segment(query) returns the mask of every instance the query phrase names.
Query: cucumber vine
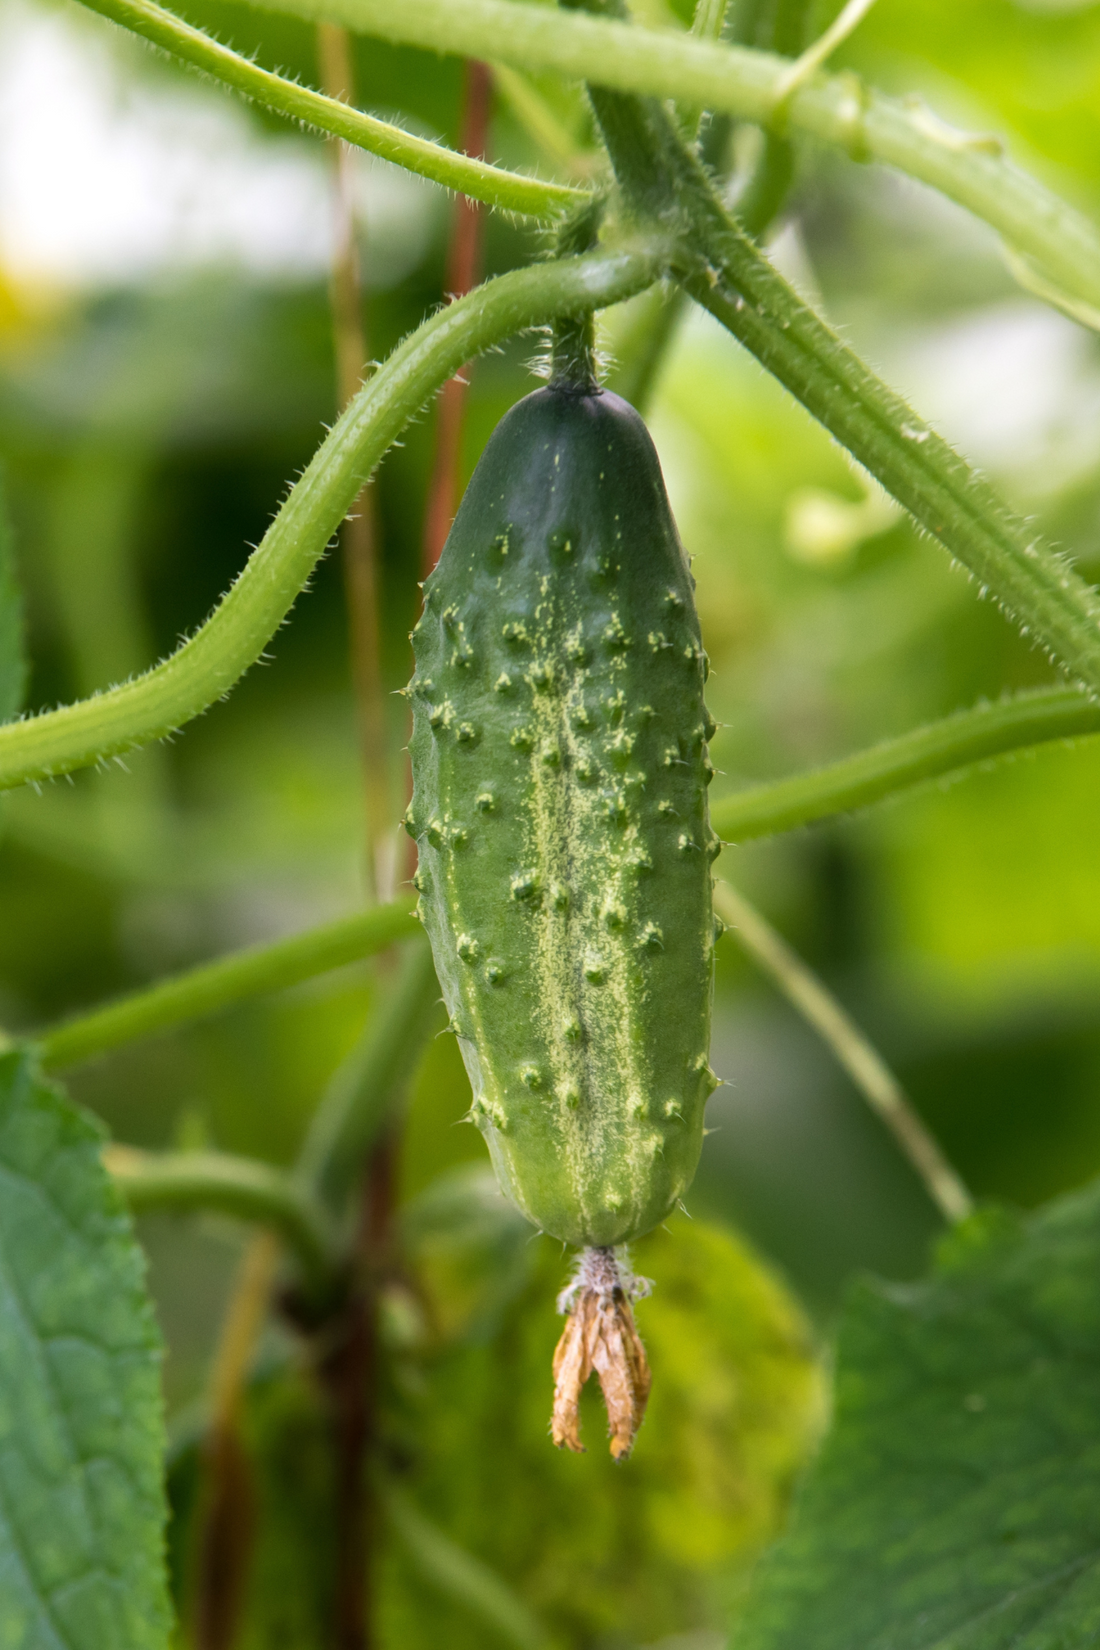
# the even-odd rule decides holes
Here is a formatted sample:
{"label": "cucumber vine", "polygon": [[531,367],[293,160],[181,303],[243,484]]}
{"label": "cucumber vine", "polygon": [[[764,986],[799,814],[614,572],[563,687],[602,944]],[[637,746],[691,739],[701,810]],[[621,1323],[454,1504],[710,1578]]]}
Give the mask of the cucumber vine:
{"label": "cucumber vine", "polygon": [[[559,219],[558,257],[496,279],[430,318],[391,355],[335,425],[237,581],[207,622],[168,659],[143,675],[84,701],[0,727],[0,787],[9,788],[94,764],[174,731],[217,701],[255,660],[290,610],[356,493],[408,421],[463,362],[519,330],[554,323],[556,371],[574,375],[590,356],[590,315],[665,278],[709,310],[741,340],[1080,683],[1100,693],[1100,607],[1091,591],[916,414],[887,389],[792,291],[721,203],[710,175],[659,103],[634,93],[673,95],[715,112],[700,130],[704,155],[715,166],[722,140],[713,116],[768,120],[788,59],[738,45],[649,33],[614,16],[558,15],[482,0],[437,7],[432,0],[411,0],[402,8],[331,3],[325,15],[391,38],[475,51],[492,42],[494,55],[525,67],[573,71],[598,48],[602,82],[590,91],[622,194],[621,202],[510,173],[408,134],[261,69],[150,0],[96,0],[96,9],[253,99],[505,210]],[[819,71],[783,104],[783,124],[905,169],[976,211],[1079,298],[1093,301],[1099,244],[1093,227],[1007,161],[998,145],[952,138],[915,112]],[[1036,743],[1100,731],[1100,709],[1073,689],[1048,689],[962,713],[826,768],[726,798],[714,810],[715,825],[725,841],[748,840],[867,805],[912,785]],[[36,1041],[45,1064],[61,1068],[156,1030],[368,953],[403,931],[408,907],[400,903],[253,954],[224,960],[47,1031]],[[761,182],[750,187],[749,209],[763,221],[781,197],[784,137],[769,134]],[[781,9],[775,44],[797,45],[804,7]],[[188,1183],[200,1198],[201,1166],[195,1163]]]}
{"label": "cucumber vine", "polygon": [[[585,593],[611,562],[576,559],[565,519],[543,534],[526,575],[562,606],[552,623],[533,584],[522,597],[539,620],[483,632],[498,680],[475,693],[461,630],[503,584],[509,534],[529,526],[508,487],[536,438],[579,473],[621,404],[599,392],[594,315],[636,297],[645,337],[618,385],[642,403],[680,313],[693,302],[726,328],[1052,660],[1069,682],[974,707],[818,769],[722,797],[709,812],[722,844],[792,831],[1039,744],[1100,734],[1100,596],[794,292],[760,246],[790,187],[795,141],[810,136],[861,163],[883,163],[938,191],[995,230],[1025,284],[1087,322],[1100,317],[1100,231],[1007,156],[999,139],[955,131],[922,107],[823,68],[835,38],[807,43],[807,0],[781,0],[772,9],[701,0],[691,33],[642,27],[614,0],[563,0],[559,8],[490,0],[267,0],[266,9],[392,41],[585,80],[604,156],[584,184],[538,179],[447,148],[263,68],[152,0],[83,0],[90,9],[261,106],[543,229],[552,253],[485,283],[425,319],[383,362],[332,427],[238,578],[203,624],[156,667],[82,701],[0,724],[0,791],[61,777],[173,735],[226,697],[283,625],[362,489],[410,422],[464,364],[521,332],[550,331],[550,386],[515,409],[496,438],[492,492],[458,518],[451,560],[428,582],[412,689],[417,786],[405,821],[421,853],[417,882],[436,965],[404,896],[284,941],[221,958],[21,1039],[0,1036],[2,1137],[19,1101],[64,1136],[65,1104],[41,1077],[246,1000],[389,950],[389,993],[319,1107],[295,1168],[285,1171],[225,1152],[102,1147],[78,1127],[79,1159],[96,1182],[82,1213],[90,1232],[117,1222],[118,1189],[135,1209],[212,1209],[275,1232],[297,1272],[286,1313],[319,1337],[349,1323],[357,1284],[356,1196],[372,1153],[384,1146],[426,1038],[441,1027],[437,976],[474,1080],[473,1116],[487,1136],[500,1177],[539,1228],[584,1249],[555,1366],[554,1441],[579,1450],[579,1389],[595,1368],[607,1394],[616,1457],[627,1455],[650,1392],[630,1302],[642,1286],[613,1248],[663,1220],[694,1172],[709,1089],[707,984],[714,942],[709,859],[721,849],[705,822],[710,720],[701,699],[706,668],[671,516],[632,612],[651,676],[684,660],[669,726],[643,695],[620,613],[602,614],[608,739],[649,764],[564,811],[544,794],[542,768],[580,767],[599,714],[578,684],[601,641],[583,630]],[[899,1139],[949,1222],[971,1213],[971,1197],[866,1040],[738,895],[719,893],[716,904],[828,1041]],[[563,867],[582,885],[591,920],[581,974],[551,976],[571,891]],[[529,688],[563,696],[531,734],[506,694],[515,685],[500,659],[522,644]],[[734,198],[724,174],[733,122],[762,129],[758,162]],[[512,948],[538,958],[540,997],[518,1011],[506,990]],[[662,972],[666,937],[682,920],[699,942],[695,973]],[[619,1079],[642,1050],[663,1081],[660,1113]],[[491,790],[467,753],[496,739],[499,789]],[[584,1132],[586,1083],[612,1120],[599,1136]],[[643,949],[668,1017],[656,1025],[638,959]],[[646,528],[625,497],[603,534]],[[536,852],[522,836],[522,808],[542,812]],[[138,1308],[129,1332],[148,1358],[156,1352]],[[545,1122],[553,1096],[556,1137],[571,1142],[556,1162]],[[517,1139],[517,1125],[542,1128],[535,1157]],[[626,788],[634,778],[652,806],[645,818]],[[501,1068],[475,1042],[489,1024]],[[458,857],[483,825],[490,848]],[[641,428],[628,407],[616,440]]]}

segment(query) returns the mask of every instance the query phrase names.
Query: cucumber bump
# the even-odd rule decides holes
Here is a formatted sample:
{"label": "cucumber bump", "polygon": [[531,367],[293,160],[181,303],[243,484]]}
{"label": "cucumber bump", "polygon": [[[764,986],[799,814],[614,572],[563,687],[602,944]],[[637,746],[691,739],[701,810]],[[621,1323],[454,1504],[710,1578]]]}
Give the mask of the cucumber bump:
{"label": "cucumber bump", "polygon": [[473,1087],[473,1116],[486,1137],[502,1187],[534,1225],[571,1245],[605,1247],[623,1243],[657,1225],[688,1186],[699,1158],[705,1102],[715,1083],[708,1061],[713,940],[711,863],[718,846],[707,819],[710,720],[702,699],[706,671],[689,570],[669,508],[655,450],[639,415],[612,393],[551,385],[524,398],[501,421],[476,468],[437,567],[425,585],[424,612],[413,633],[413,796],[405,824],[418,843],[420,910]]}

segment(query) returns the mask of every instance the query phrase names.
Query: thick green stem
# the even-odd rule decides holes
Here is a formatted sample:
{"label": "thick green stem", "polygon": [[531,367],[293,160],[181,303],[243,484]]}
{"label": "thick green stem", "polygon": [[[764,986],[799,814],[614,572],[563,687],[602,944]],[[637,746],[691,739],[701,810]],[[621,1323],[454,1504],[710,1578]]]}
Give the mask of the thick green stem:
{"label": "thick green stem", "polygon": [[1021,626],[1092,693],[1100,694],[1100,597],[1001,500],[985,481],[859,359],[795,292],[724,209],[697,157],[683,145],[665,108],[657,102],[590,87],[590,95],[622,190],[641,221],[652,219],[678,238],[672,268],[692,296],[727,328],[979,582]]}
{"label": "thick green stem", "polygon": [[275,943],[240,951],[156,984],[70,1020],[41,1034],[36,1043],[45,1070],[74,1065],[127,1043],[213,1013],[254,996],[285,988],[373,954],[400,940],[419,939],[423,931],[412,921],[412,900],[406,898],[378,906]]}
{"label": "thick green stem", "polygon": [[440,1020],[439,990],[429,949],[424,945],[409,954],[391,995],[373,1012],[361,1040],[338,1071],[312,1121],[298,1164],[299,1178],[334,1211],[342,1212],[349,1196],[360,1179],[365,1158],[386,1125],[411,1076],[429,1032]]}
{"label": "thick green stem", "polygon": [[[645,414],[662,366],[690,300],[681,287],[670,290],[654,289],[637,302],[630,331],[618,336],[617,361],[609,379],[609,386]],[[762,237],[783,205],[794,176],[794,149],[787,139],[765,130],[760,154],[735,203],[734,213],[745,232],[754,239]],[[730,116],[706,111],[697,139],[698,155],[706,171],[722,182],[733,124]],[[782,53],[800,50],[805,30],[808,0],[779,0],[770,28],[770,40]],[[729,16],[725,37],[736,44],[754,45],[759,17],[739,7]],[[717,25],[726,8],[723,0],[700,0],[693,29],[698,36],[704,27]],[[752,38],[743,38],[739,29],[752,29]]]}
{"label": "thick green stem", "polygon": [[594,317],[589,313],[581,316],[563,318],[554,325],[551,346],[551,384],[560,389],[568,388],[580,394],[591,395],[599,386],[596,361]]}
{"label": "thick green stem", "polygon": [[134,1212],[215,1210],[245,1221],[269,1226],[279,1232],[311,1276],[323,1275],[336,1259],[335,1243],[323,1210],[288,1173],[257,1160],[208,1151],[153,1153],[122,1146],[109,1146],[104,1153],[106,1165]]}
{"label": "thick green stem", "polygon": [[[266,9],[341,22],[356,31],[433,50],[489,58],[527,70],[549,70],[619,89],[729,113],[740,119],[767,125],[790,61],[781,57],[602,18],[560,14],[555,8],[501,0],[283,0],[266,0]],[[797,91],[784,113],[786,126],[842,148],[856,159],[880,161],[931,185],[994,227],[1012,245],[1038,262],[1056,283],[1093,306],[1100,307],[1100,234],[1083,216],[1005,158],[1000,140],[957,132],[923,109],[870,91],[851,74],[819,75]]]}
{"label": "thick green stem", "polygon": [[391,355],[342,415],[296,485],[235,584],[198,632],[155,669],[91,699],[0,728],[0,789],[72,771],[170,733],[220,699],[260,655],[286,617],[348,509],[391,443],[439,386],[481,351],[528,327],[623,300],[651,283],[659,269],[650,252],[623,251],[613,254],[548,262],[500,276],[430,318]]}
{"label": "thick green stem", "polygon": [[549,219],[586,197],[583,190],[511,173],[481,160],[455,152],[265,70],[149,0],[81,0],[86,6],[238,91],[262,107],[332,135],[456,191],[509,212]]}
{"label": "thick green stem", "polygon": [[1015,514],[968,464],[894,393],[805,305],[756,247],[732,222],[715,220],[705,239],[706,263],[685,260],[682,270],[686,289],[743,343],[873,476],[976,578],[983,594],[990,593],[1030,636],[1091,691],[1100,693],[1100,602],[1095,591],[1073,572],[1068,562],[1043,543],[1030,523]]}
{"label": "thick green stem", "polygon": [[773,783],[761,785],[711,803],[711,825],[726,843],[739,843],[784,832],[821,820],[861,809],[911,787],[949,775],[958,777],[977,765],[1046,742],[1072,739],[1100,733],[1100,706],[1073,689],[1048,689],[1026,694],[998,703],[979,705],[829,765]]}

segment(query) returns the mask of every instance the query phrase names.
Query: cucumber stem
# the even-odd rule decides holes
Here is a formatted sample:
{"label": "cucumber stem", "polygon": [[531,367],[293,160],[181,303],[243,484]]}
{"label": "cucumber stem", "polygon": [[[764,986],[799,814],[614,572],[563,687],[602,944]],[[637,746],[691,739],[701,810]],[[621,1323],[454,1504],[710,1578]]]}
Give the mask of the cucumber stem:
{"label": "cucumber stem", "polygon": [[551,329],[551,387],[564,391],[584,395],[596,394],[599,389],[596,360],[594,318],[592,311],[581,316],[561,318]]}
{"label": "cucumber stem", "polygon": [[[553,387],[583,395],[595,394],[599,388],[595,340],[594,311],[590,309],[577,313],[558,317],[551,325],[550,382]],[[557,258],[586,255],[596,247],[606,207],[606,200],[598,194],[569,214],[560,224],[554,238],[554,254]]]}

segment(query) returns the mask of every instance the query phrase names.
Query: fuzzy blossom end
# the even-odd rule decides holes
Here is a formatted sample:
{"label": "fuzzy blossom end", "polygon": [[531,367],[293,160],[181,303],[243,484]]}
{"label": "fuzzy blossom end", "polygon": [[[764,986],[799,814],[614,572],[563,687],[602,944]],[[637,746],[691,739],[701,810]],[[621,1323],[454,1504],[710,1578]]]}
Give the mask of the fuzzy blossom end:
{"label": "fuzzy blossom end", "polygon": [[580,1440],[579,1402],[582,1389],[593,1371],[598,1377],[608,1415],[611,1454],[617,1461],[627,1458],[643,1418],[651,1386],[651,1375],[643,1346],[635,1326],[630,1302],[649,1293],[649,1281],[634,1277],[625,1258],[618,1259],[613,1248],[587,1248],[581,1254],[573,1280],[558,1299],[558,1311],[568,1312],[568,1321],[556,1349],[553,1365],[555,1385],[552,1425],[553,1443],[581,1454],[585,1450]]}

